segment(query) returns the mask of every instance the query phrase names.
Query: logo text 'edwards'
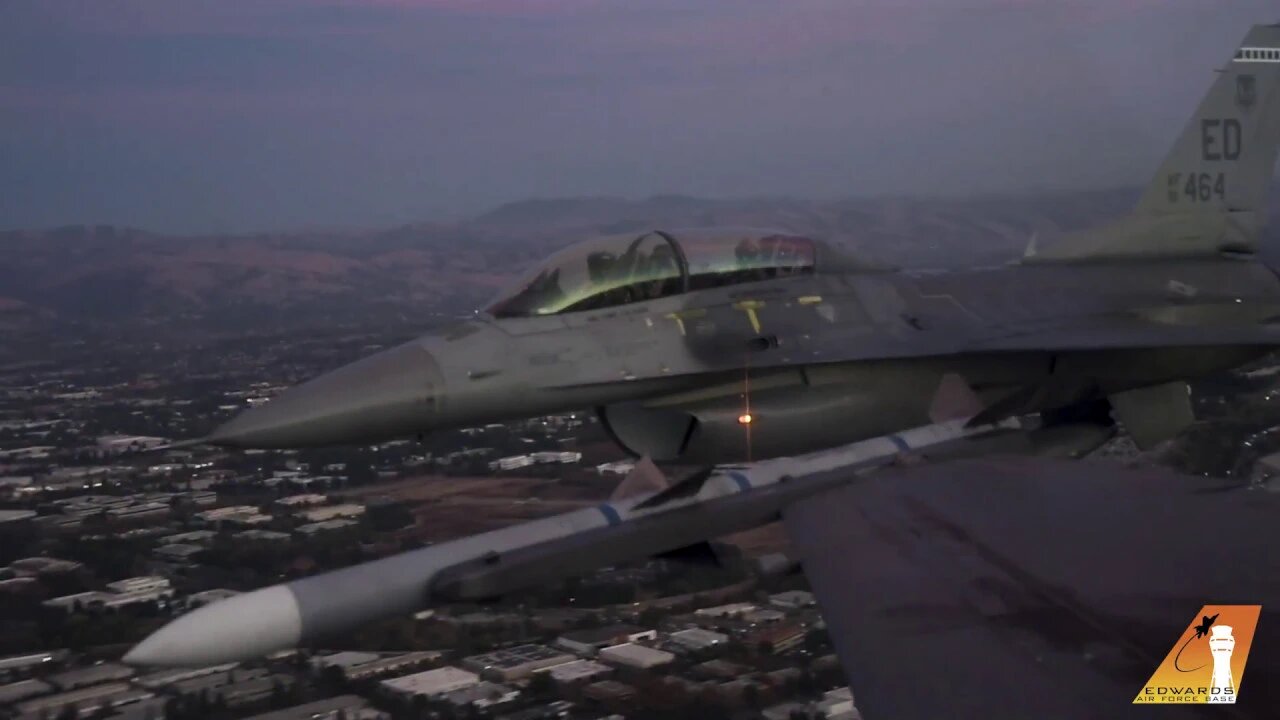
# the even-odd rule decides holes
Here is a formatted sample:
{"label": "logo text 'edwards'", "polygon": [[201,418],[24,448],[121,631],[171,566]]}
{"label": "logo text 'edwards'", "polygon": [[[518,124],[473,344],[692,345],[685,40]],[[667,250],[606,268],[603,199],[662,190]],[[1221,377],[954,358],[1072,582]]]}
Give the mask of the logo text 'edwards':
{"label": "logo text 'edwards'", "polygon": [[1261,605],[1205,605],[1191,622],[1134,700],[1134,704],[1165,703],[1235,703],[1240,687],[1261,609]]}

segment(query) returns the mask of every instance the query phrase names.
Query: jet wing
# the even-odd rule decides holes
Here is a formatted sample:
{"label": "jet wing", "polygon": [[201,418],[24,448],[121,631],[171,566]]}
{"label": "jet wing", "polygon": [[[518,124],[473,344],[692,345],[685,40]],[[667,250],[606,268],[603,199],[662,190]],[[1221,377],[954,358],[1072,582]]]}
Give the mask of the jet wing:
{"label": "jet wing", "polygon": [[1158,347],[1189,347],[1223,345],[1271,345],[1280,342],[1280,324],[1272,320],[1254,323],[1238,322],[1213,325],[1189,324],[1176,324],[1172,321],[1135,314],[1118,314],[1088,318],[1084,320],[1034,324],[972,338],[965,343],[965,352],[1036,350],[1044,351]]}
{"label": "jet wing", "polygon": [[[1225,481],[1180,475],[1161,469],[1126,469],[1104,463],[1017,458],[988,459],[898,468],[800,501],[783,512],[785,526],[821,606],[859,708],[867,720],[927,718],[1272,717],[1280,702],[1280,556],[1273,547],[1280,538],[1280,494],[1229,486]],[[1173,705],[1153,709],[1131,704],[1201,607],[1212,603],[1263,606],[1235,706]]]}

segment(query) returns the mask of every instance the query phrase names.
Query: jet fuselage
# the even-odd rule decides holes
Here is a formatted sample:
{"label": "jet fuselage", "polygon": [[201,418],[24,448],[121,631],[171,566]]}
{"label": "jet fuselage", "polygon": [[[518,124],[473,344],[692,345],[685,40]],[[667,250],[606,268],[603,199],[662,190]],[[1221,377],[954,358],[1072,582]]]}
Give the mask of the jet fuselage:
{"label": "jet fuselage", "polygon": [[1250,259],[1213,258],[1095,263],[1027,264],[950,272],[902,271],[856,268],[832,248],[820,244],[815,272],[717,287],[596,309],[528,317],[496,318],[486,314],[364,360],[300,386],[220,427],[209,440],[234,447],[289,447],[379,441],[433,431],[594,407],[622,446],[660,461],[727,462],[796,453],[876,436],[924,424],[944,374],[958,374],[987,404],[1024,390],[1017,412],[1034,412],[1232,368],[1258,357],[1280,340],[1272,320],[1280,317],[1280,284],[1270,269]]}

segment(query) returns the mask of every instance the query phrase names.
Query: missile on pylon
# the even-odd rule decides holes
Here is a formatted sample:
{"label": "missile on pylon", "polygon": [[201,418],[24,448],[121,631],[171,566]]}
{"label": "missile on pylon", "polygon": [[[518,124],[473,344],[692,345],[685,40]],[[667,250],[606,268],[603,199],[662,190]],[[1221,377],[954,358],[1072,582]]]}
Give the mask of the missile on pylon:
{"label": "missile on pylon", "polygon": [[803,497],[858,479],[860,475],[912,455],[940,457],[1003,449],[1002,442],[1024,442],[1031,433],[1015,418],[971,429],[961,420],[949,421],[810,454],[734,466],[718,466],[697,472],[659,491],[612,500],[599,505],[454,540],[239,595],[203,607],[179,617],[149,636],[124,656],[126,663],[149,666],[203,666],[249,659],[322,639],[375,621],[406,615],[434,603],[491,598],[523,588],[588,572],[599,567],[644,558],[772,522],[784,508]]}

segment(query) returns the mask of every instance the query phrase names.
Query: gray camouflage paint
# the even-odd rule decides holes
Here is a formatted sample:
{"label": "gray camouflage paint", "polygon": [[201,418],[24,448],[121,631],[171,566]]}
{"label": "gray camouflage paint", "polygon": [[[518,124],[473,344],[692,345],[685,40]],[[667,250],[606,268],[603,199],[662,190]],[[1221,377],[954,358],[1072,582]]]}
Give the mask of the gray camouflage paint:
{"label": "gray camouflage paint", "polygon": [[[1280,62],[1256,60],[1249,48],[1280,47],[1280,25],[1254,27],[1221,71],[1133,213],[1110,226],[1035,243],[1022,260],[1005,266],[936,273],[871,267],[819,241],[813,273],[700,290],[600,309],[541,316],[475,319],[302,385],[216,429],[207,441],[233,447],[285,447],[375,441],[453,427],[595,407],[623,448],[659,460],[732,461],[805,451],[921,425],[943,374],[958,373],[987,404],[1003,400],[1015,412],[1036,412],[1241,365],[1280,343],[1280,281],[1254,254],[1265,189],[1280,145]],[[749,428],[737,424],[749,403],[753,420]],[[1033,399],[1019,405],[1008,400],[1017,392]]]}

